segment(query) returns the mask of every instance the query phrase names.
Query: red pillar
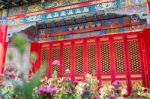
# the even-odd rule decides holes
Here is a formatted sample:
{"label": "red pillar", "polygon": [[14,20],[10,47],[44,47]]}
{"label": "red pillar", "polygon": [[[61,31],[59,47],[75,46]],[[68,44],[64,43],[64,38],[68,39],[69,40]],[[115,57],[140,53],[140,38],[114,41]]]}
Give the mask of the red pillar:
{"label": "red pillar", "polygon": [[5,58],[6,54],[5,56],[6,52],[6,45],[7,45],[6,41],[7,27],[8,26],[0,26],[0,75],[3,75],[4,70]]}
{"label": "red pillar", "polygon": [[143,31],[143,41],[145,49],[144,51],[144,55],[145,59],[144,57],[145,63],[145,64],[142,65],[145,66],[145,71],[144,69],[145,77],[146,77],[145,82],[147,83],[146,86],[147,87],[149,87],[150,89],[150,28],[146,29]]}
{"label": "red pillar", "polygon": [[148,8],[147,6],[148,10],[149,16],[150,14],[150,0],[147,4]]}

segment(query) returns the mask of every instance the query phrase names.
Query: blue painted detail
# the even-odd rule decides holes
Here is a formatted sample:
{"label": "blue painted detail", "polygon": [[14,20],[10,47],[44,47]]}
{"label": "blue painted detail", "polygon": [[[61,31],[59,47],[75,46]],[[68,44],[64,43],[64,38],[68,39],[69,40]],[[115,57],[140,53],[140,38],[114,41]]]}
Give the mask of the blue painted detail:
{"label": "blue painted detail", "polygon": [[119,32],[122,33],[128,30],[127,28],[121,28],[120,27]]}
{"label": "blue painted detail", "polygon": [[6,25],[7,21],[7,17],[1,17],[0,15],[0,25]]}
{"label": "blue painted detail", "polygon": [[105,35],[106,33],[106,31],[104,30],[100,31],[99,30],[99,35]]}
{"label": "blue painted detail", "polygon": [[[76,30],[82,30],[91,28],[95,28],[107,26],[111,26],[121,24],[125,24],[130,23],[129,19],[126,17],[120,17],[122,18],[110,19],[104,20],[92,22],[85,23],[72,25],[66,26],[66,25],[58,27],[48,28],[46,30],[47,32],[45,33],[51,33],[49,34],[54,33],[63,33]],[[45,27],[43,26],[42,26],[40,27]]]}
{"label": "blue painted detail", "polygon": [[110,19],[108,20],[102,20],[102,26],[109,26],[110,22],[111,22]]}

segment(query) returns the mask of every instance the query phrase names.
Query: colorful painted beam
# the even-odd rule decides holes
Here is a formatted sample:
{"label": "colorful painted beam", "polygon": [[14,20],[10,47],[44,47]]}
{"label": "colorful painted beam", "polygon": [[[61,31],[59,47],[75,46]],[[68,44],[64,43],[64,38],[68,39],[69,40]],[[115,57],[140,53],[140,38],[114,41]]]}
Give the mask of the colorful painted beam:
{"label": "colorful painted beam", "polygon": [[[93,5],[82,7],[74,8],[66,10],[62,10],[62,8],[60,9],[61,8],[57,8],[61,10],[62,11],[57,10],[53,10],[56,12],[51,11],[45,12],[40,12],[42,13],[38,12],[31,15],[32,16],[21,15],[18,17],[14,17],[14,18],[14,19],[13,19],[9,18],[8,23],[8,25],[12,25],[25,24],[32,22],[46,21],[50,21],[60,19],[65,19],[63,18],[67,19],[69,17],[75,17],[79,15],[93,14],[98,13],[102,11],[104,11],[104,13],[109,13],[107,12],[111,13],[108,11],[112,9],[118,8],[116,7],[114,2],[108,2],[108,6],[102,6],[103,3],[101,3]],[[130,14],[136,14],[140,15],[147,14],[147,5],[140,5],[138,6],[134,6],[120,10],[118,10],[114,11],[114,12],[118,14],[120,13],[127,14],[127,15]],[[18,18],[19,19],[15,19],[15,18]],[[112,11],[113,14],[113,10]],[[121,12],[122,11],[124,12]],[[38,15],[35,15],[36,14]]]}
{"label": "colorful painted beam", "polygon": [[90,28],[82,30],[77,30],[65,32],[61,32],[50,34],[41,35],[41,37],[48,37],[59,36],[71,34],[79,34],[89,32],[103,30],[117,28],[126,27],[140,25],[140,23],[138,22],[134,23],[122,24],[113,25],[112,27],[112,25],[110,26],[105,26],[97,28],[92,28],[88,29]]}
{"label": "colorful painted beam", "polygon": [[[22,14],[30,14],[36,12],[40,12],[44,11],[48,9],[52,9],[59,8],[59,9],[64,7],[64,6],[68,7],[69,5],[73,6],[71,5],[79,4],[79,7],[81,7],[80,5],[84,6],[85,5],[89,3],[95,1],[93,2],[97,1],[96,2],[106,1],[106,2],[109,0],[98,0],[100,1],[96,0],[62,0],[56,1],[58,0],[54,1],[56,0],[52,1],[50,1],[43,3],[39,2],[39,3],[30,4],[25,6],[14,7],[9,9],[8,17],[9,16],[14,16]],[[147,0],[113,0],[111,1],[117,2],[117,6],[120,7],[126,7],[134,5],[139,5],[143,4],[147,2]],[[105,3],[104,4],[105,6]]]}
{"label": "colorful painted beam", "polygon": [[46,10],[36,12],[27,14],[19,14],[21,15],[12,16],[8,17],[8,19],[12,19],[23,18],[24,17],[37,15],[42,14],[47,14],[47,13],[59,11],[64,10],[72,9],[82,7],[88,6],[92,5],[106,2],[110,2],[114,0],[101,0],[99,1],[95,1],[83,3],[72,5],[58,8],[54,8]]}

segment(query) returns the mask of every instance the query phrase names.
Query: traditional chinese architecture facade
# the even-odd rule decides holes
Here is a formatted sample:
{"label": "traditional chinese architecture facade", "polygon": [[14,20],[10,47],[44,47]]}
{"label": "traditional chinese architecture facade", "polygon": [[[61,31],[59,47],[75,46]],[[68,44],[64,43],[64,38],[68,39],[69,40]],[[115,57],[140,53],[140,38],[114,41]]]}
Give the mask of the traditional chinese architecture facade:
{"label": "traditional chinese architecture facade", "polygon": [[[39,56],[36,62],[32,63],[32,72],[36,72],[42,64],[47,67],[47,76],[50,77],[55,68],[60,76],[65,76],[65,70],[68,69],[71,71],[70,76],[72,79],[83,80],[83,76],[87,73],[94,73],[98,78],[102,84],[108,84],[115,80],[120,80],[126,84],[131,88],[136,85],[143,85],[150,88],[150,51],[150,46],[149,42],[150,36],[148,25],[149,25],[149,3],[145,0],[61,0],[59,1],[49,1],[41,3],[42,2],[33,3],[29,5],[24,5],[3,10],[1,16],[5,17],[7,12],[8,17],[7,18],[8,31],[6,40],[8,45],[11,38],[15,35],[22,31],[26,34],[30,40],[31,46],[31,52],[35,52]],[[51,63],[55,60],[60,60],[60,67],[54,67]],[[5,35],[2,40],[3,41],[2,45],[6,48],[5,39]],[[3,68],[1,64],[1,73],[3,72]],[[5,23],[4,19],[0,21]],[[2,58],[6,56],[4,55]]]}

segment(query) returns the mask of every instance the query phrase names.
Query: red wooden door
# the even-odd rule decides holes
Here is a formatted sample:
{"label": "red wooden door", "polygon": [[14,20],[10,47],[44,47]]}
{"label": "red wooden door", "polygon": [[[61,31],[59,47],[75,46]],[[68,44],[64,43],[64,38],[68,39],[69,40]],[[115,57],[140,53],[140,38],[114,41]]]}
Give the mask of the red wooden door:
{"label": "red wooden door", "polygon": [[[95,74],[102,84],[102,85],[106,84],[110,84],[112,82],[116,80],[120,80],[125,84],[126,84],[131,87],[131,85],[134,87],[143,83],[144,85],[144,67],[143,69],[144,61],[142,55],[141,36],[141,32],[135,32],[133,33],[119,34],[104,36],[98,37],[94,37],[82,39],[68,40],[53,42],[41,43],[41,46],[45,46],[45,47],[41,47],[42,55],[38,56],[42,56],[41,60],[46,63],[47,63],[48,71],[47,71],[50,77],[52,73],[56,69],[60,77],[61,76],[66,76],[65,71],[67,69],[71,70],[69,76],[73,79],[83,80],[85,73],[91,73]],[[60,60],[60,66],[53,66],[51,63],[55,60]],[[46,44],[50,45],[46,47]]]}

